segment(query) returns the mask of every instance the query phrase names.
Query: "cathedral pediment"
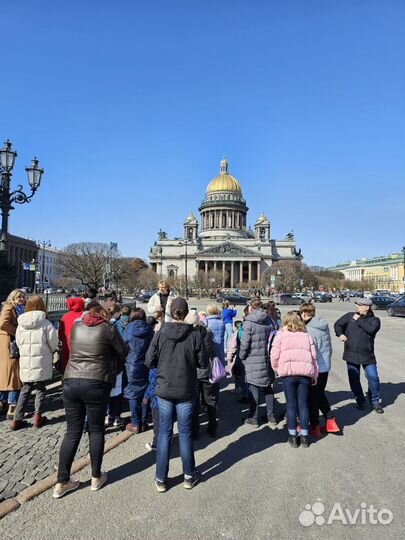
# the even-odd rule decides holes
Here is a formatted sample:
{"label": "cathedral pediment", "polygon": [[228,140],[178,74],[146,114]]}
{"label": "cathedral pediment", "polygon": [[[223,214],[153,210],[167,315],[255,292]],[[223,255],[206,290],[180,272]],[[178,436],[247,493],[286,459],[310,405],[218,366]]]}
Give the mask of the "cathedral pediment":
{"label": "cathedral pediment", "polygon": [[218,255],[225,256],[223,255],[236,256],[258,256],[257,252],[239,246],[230,242],[226,242],[211,248],[209,248],[198,253],[199,256],[204,255],[214,255],[212,256]]}

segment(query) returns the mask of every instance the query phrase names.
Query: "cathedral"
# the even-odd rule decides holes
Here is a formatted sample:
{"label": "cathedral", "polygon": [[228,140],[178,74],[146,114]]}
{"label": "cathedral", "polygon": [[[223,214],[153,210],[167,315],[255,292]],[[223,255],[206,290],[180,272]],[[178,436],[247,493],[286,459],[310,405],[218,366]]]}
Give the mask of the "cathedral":
{"label": "cathedral", "polygon": [[183,276],[194,279],[198,276],[207,283],[212,272],[222,277],[222,287],[228,288],[241,287],[250,283],[260,281],[264,272],[271,273],[270,268],[273,263],[282,260],[298,260],[302,259],[301,250],[297,251],[293,232],[288,233],[283,240],[272,240],[270,222],[263,213],[257,220],[253,230],[247,227],[247,218],[248,208],[239,183],[228,171],[228,161],[224,158],[220,164],[220,174],[211,180],[207,188],[205,196],[199,209],[200,217],[200,226],[196,217],[191,212],[184,222],[183,238],[169,238],[165,232],[160,230],[156,241],[150,251],[149,257],[152,269],[160,276],[171,278]]}

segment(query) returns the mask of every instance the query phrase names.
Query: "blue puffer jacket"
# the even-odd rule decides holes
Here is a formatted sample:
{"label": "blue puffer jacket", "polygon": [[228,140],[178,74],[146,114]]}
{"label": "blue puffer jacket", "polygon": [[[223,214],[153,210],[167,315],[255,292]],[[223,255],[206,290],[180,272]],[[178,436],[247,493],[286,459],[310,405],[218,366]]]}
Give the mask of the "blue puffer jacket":
{"label": "blue puffer jacket", "polygon": [[125,362],[125,366],[128,383],[124,390],[124,396],[128,399],[143,399],[145,391],[148,385],[149,371],[144,363],[146,353],[153,337],[153,331],[145,321],[137,320],[128,324],[124,331],[123,338],[128,345],[130,349]]}
{"label": "blue puffer jacket", "polygon": [[225,366],[224,338],[225,334],[225,325],[223,321],[219,315],[212,315],[214,316],[209,316],[205,319],[205,323],[207,327],[210,331],[212,335],[213,345],[214,351],[214,355],[219,358]]}

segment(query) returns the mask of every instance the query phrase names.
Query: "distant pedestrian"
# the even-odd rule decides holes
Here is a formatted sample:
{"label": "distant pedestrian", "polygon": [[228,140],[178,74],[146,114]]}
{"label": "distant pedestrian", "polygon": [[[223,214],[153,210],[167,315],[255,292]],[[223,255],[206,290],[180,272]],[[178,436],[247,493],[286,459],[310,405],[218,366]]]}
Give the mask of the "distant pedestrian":
{"label": "distant pedestrian", "polygon": [[8,420],[13,420],[20,389],[22,386],[19,375],[19,366],[18,351],[14,345],[17,326],[17,317],[24,312],[25,300],[25,293],[19,289],[14,289],[8,296],[2,308],[0,316],[0,412],[6,412]]}
{"label": "distant pedestrian", "polygon": [[356,400],[358,409],[364,410],[366,401],[360,380],[360,372],[362,367],[368,381],[368,389],[367,396],[370,403],[376,412],[381,415],[384,411],[381,403],[380,394],[380,382],[377,367],[377,362],[374,350],[374,343],[376,335],[380,329],[381,324],[380,319],[375,316],[372,310],[372,300],[365,298],[357,298],[355,302],[356,306],[356,312],[350,312],[344,315],[334,325],[335,333],[344,344],[344,349],[343,358],[347,363],[347,367],[350,386]]}
{"label": "distant pedestrian", "polygon": [[211,304],[207,306],[207,316],[204,322],[207,327],[212,335],[214,354],[222,363],[225,367],[225,353],[224,349],[225,335],[225,325],[220,315],[220,310],[216,304]]}
{"label": "distant pedestrian", "polygon": [[205,370],[208,366],[200,333],[190,325],[184,322],[188,312],[188,304],[184,298],[178,297],[173,300],[170,314],[173,321],[164,324],[161,330],[155,334],[146,357],[146,365],[150,368],[157,368],[157,375],[156,394],[158,401],[160,426],[157,447],[157,457],[155,485],[158,492],[165,492],[167,488],[167,479],[169,470],[170,448],[173,435],[173,426],[176,413],[178,426],[180,455],[182,460],[184,479],[184,488],[192,489],[200,478],[195,466],[195,461],[192,434],[192,422],[194,403],[197,392],[197,368]]}
{"label": "distant pedestrian", "polygon": [[88,306],[92,301],[97,299],[98,292],[96,288],[92,287],[87,287],[84,294],[84,300],[85,308],[89,307]]}
{"label": "distant pedestrian", "polygon": [[70,337],[71,355],[64,375],[63,396],[67,426],[67,430],[60,449],[57,482],[53,492],[53,498],[60,498],[79,487],[80,482],[70,480],[71,467],[82,436],[86,417],[88,425],[90,444],[90,456],[92,473],[91,490],[95,491],[101,488],[107,480],[107,473],[101,471],[104,449],[105,415],[112,386],[115,384],[116,374],[120,372],[127,352],[127,348],[116,328],[110,325],[108,311],[99,305],[95,305],[80,321],[75,322]]}
{"label": "distant pedestrian", "polygon": [[16,342],[20,355],[19,361],[20,371],[20,378],[23,384],[18,400],[11,428],[17,430],[24,426],[23,421],[25,410],[32,391],[36,390],[34,418],[34,427],[39,428],[47,421],[43,414],[46,391],[46,382],[52,380],[53,366],[53,354],[58,347],[59,342],[57,333],[53,325],[48,319],[45,304],[40,296],[34,295],[29,298],[25,307],[25,312],[18,317],[18,324],[16,332]]}
{"label": "distant pedestrian", "polygon": [[237,311],[234,305],[234,309],[229,308],[229,301],[225,300],[222,304],[222,314],[221,312],[222,319],[225,325],[225,341],[224,346],[225,354],[227,353],[228,343],[229,339],[232,334],[233,330],[233,320],[237,315]]}
{"label": "distant pedestrian", "polygon": [[[310,335],[306,332],[304,323],[297,313],[291,311],[284,317],[282,330],[278,332],[273,342],[271,353],[271,361],[273,369],[282,379],[286,401],[287,412],[288,442],[293,448],[297,448],[300,442],[305,449],[309,446],[309,416],[308,401],[311,384],[316,385],[318,374],[318,365],[316,359],[316,347]],[[297,436],[297,419],[298,415],[300,420],[300,440]]]}

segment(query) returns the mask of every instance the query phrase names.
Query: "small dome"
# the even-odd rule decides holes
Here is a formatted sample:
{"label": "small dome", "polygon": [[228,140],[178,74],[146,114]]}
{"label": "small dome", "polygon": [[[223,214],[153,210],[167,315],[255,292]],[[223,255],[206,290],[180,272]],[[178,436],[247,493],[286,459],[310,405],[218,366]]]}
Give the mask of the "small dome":
{"label": "small dome", "polygon": [[256,222],[256,225],[259,225],[265,223],[269,223],[269,221],[266,216],[265,216],[263,212],[262,214],[258,219]]}
{"label": "small dome", "polygon": [[187,218],[186,217],[185,223],[196,223],[197,221],[196,217],[194,215],[192,211]]}
{"label": "small dome", "polygon": [[235,192],[239,194],[242,194],[241,188],[239,183],[233,176],[229,174],[228,169],[228,162],[224,157],[220,164],[220,174],[213,179],[210,183],[207,188],[207,194],[220,191],[228,191]]}

